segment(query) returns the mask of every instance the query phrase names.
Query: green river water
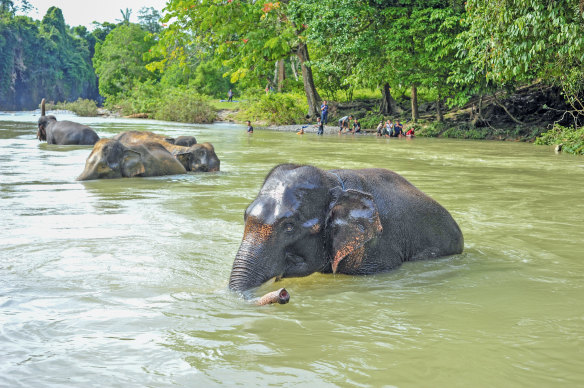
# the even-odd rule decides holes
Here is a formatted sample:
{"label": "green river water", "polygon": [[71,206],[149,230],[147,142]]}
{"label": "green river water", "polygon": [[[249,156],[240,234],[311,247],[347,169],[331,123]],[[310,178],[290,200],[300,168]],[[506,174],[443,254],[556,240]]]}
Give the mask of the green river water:
{"label": "green river water", "polygon": [[[224,386],[333,387],[584,387],[584,158],[556,154],[549,148],[520,143],[431,139],[380,139],[370,136],[296,134],[257,130],[249,137],[241,125],[221,124],[206,126],[122,119],[72,118],[90,125],[104,138],[126,130],[148,130],[172,136],[189,135],[213,143],[221,162],[221,173],[77,182],[91,147],[46,145],[35,140],[37,117],[32,113],[0,114],[0,387],[203,387]],[[268,170],[282,162],[312,164],[325,169],[381,167],[397,171],[448,209],[459,224],[466,240],[463,254],[431,261],[407,263],[393,272],[364,277],[319,274],[265,285],[255,291],[257,296],[283,286],[292,294],[290,304],[258,307],[226,290],[232,263],[243,234],[243,211],[256,195]]]}

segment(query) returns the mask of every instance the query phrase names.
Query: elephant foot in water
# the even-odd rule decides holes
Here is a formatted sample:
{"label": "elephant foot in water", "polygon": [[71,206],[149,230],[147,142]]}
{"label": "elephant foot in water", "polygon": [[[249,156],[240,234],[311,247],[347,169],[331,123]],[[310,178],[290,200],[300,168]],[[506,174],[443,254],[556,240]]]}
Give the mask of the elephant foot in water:
{"label": "elephant foot in water", "polygon": [[256,301],[256,305],[264,305],[277,303],[280,304],[284,304],[288,303],[290,299],[290,295],[284,287],[280,289],[266,294]]}

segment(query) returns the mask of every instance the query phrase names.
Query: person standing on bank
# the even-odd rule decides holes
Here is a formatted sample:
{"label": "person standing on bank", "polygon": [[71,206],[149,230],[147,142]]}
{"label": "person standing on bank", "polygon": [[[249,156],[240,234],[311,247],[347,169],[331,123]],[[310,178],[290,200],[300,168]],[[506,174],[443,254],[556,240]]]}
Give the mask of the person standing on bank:
{"label": "person standing on bank", "polygon": [[232,89],[229,89],[228,94],[228,102],[232,102],[233,96],[233,94]]}
{"label": "person standing on bank", "polygon": [[321,106],[321,120],[323,124],[327,124],[328,120],[328,105],[326,100],[324,100],[322,105]]}

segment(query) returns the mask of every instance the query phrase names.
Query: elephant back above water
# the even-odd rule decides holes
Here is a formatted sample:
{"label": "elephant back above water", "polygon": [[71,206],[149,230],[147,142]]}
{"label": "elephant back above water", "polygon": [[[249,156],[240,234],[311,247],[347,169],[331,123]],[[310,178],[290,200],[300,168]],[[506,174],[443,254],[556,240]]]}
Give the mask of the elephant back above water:
{"label": "elephant back above water", "polygon": [[41,116],[38,121],[37,138],[41,141],[47,141],[48,144],[65,145],[94,145],[100,138],[94,130],[88,126],[78,123],[66,120],[62,121],[57,121],[56,117],[52,115],[45,115],[45,98],[41,103]]}
{"label": "elephant back above water", "polygon": [[143,177],[169,175],[183,174],[187,171],[180,162],[167,150],[162,145],[152,142],[148,142],[140,144],[124,145],[120,141],[112,139],[102,139],[94,145],[94,147],[86,162],[84,170],[76,180],[88,180],[133,177]]}
{"label": "elephant back above water", "polygon": [[[127,131],[117,135],[113,138],[118,140],[124,144],[129,145],[141,144],[145,142],[154,142],[161,145],[175,156],[176,159],[184,166],[187,171],[200,172],[214,172],[220,170],[220,161],[215,152],[213,145],[209,143],[194,144],[190,146],[183,146],[174,144],[175,139],[169,138],[161,135],[146,131]],[[180,142],[187,144],[197,140],[190,136],[184,137],[179,136]]]}
{"label": "elephant back above water", "polygon": [[229,282],[230,290],[241,291],[256,287],[273,278],[306,276],[314,272],[359,275],[370,274],[391,270],[406,261],[429,259],[461,253],[463,249],[463,236],[459,227],[447,210],[396,173],[385,169],[333,170],[325,171],[315,167],[286,164],[277,166],[268,174],[258,195],[245,211],[245,228],[242,241],[233,264]]}

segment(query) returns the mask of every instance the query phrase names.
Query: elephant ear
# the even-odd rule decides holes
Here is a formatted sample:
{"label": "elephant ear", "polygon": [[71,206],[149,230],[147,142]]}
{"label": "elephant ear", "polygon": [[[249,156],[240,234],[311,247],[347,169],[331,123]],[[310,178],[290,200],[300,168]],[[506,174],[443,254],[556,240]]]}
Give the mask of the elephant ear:
{"label": "elephant ear", "polygon": [[122,176],[127,177],[132,177],[140,175],[145,173],[145,168],[142,159],[141,154],[135,151],[131,150],[125,150],[123,156],[121,168],[122,172]]}
{"label": "elephant ear", "polygon": [[191,163],[193,156],[191,152],[182,152],[175,155],[176,159],[184,166],[187,171],[191,171]]}
{"label": "elephant ear", "polygon": [[330,243],[332,267],[333,273],[336,273],[340,263],[344,260],[342,268],[350,273],[358,269],[362,262],[364,253],[364,244],[380,234],[383,230],[375,201],[371,195],[357,190],[342,190],[337,187],[333,193],[333,198],[337,198],[332,203],[325,223]]}

